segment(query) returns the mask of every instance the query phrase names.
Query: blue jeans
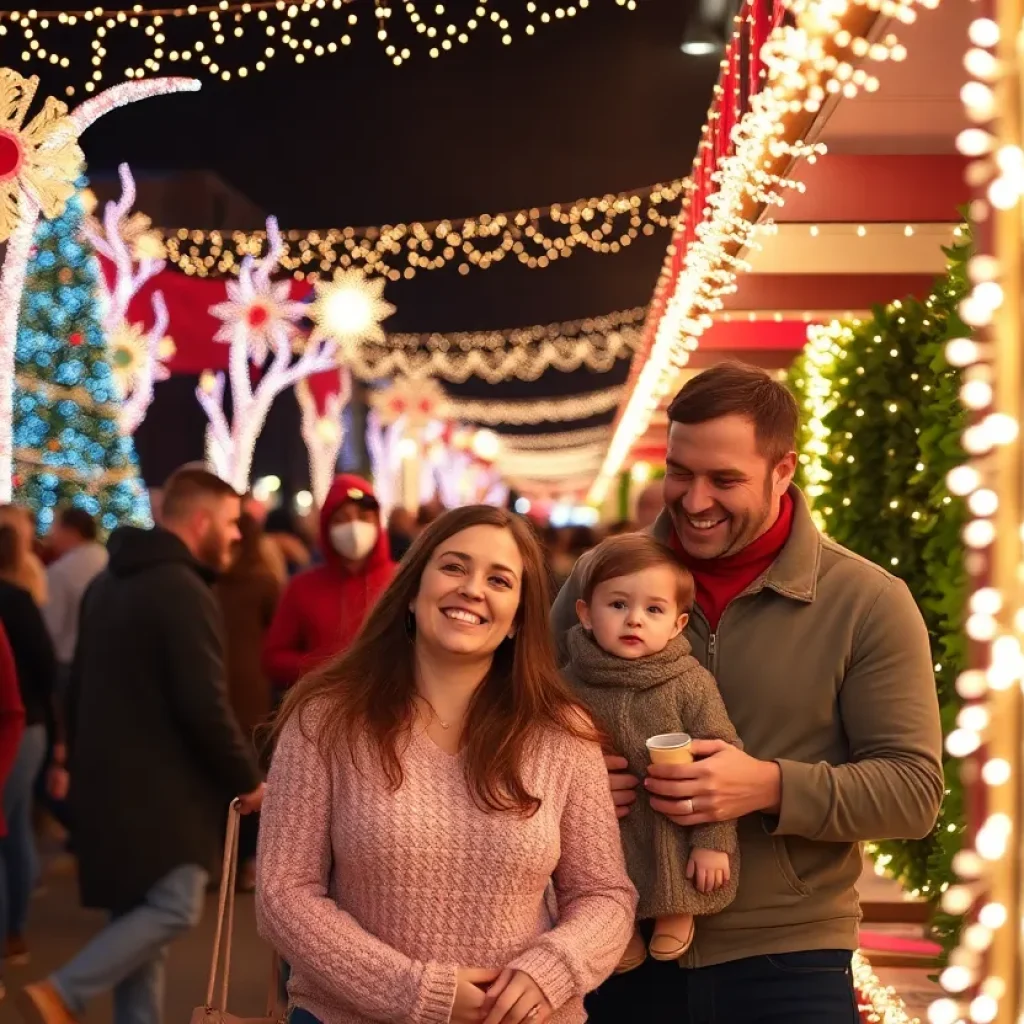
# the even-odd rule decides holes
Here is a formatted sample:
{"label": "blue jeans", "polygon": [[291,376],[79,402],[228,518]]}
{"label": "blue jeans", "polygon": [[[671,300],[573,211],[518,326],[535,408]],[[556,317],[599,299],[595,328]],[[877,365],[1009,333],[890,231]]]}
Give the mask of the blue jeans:
{"label": "blue jeans", "polygon": [[585,999],[590,1024],[619,1024],[627,1020],[642,1020],[651,1024],[859,1024],[860,1018],[852,978],[850,950],[810,950],[748,958],[704,968],[682,969],[677,964],[647,960],[639,969],[611,978]]}
{"label": "blue jeans", "polygon": [[202,915],[209,873],[197,866],[185,865],[173,870],[150,889],[142,903],[126,913],[113,916],[110,923],[81,950],[74,959],[52,975],[49,980],[70,1012],[77,1017],[82,1015],[89,1000],[108,989],[114,989],[114,1024],[160,1024],[163,1017],[165,963],[170,942],[198,924]]}
{"label": "blue jeans", "polygon": [[38,856],[32,823],[32,810],[34,785],[46,755],[47,739],[45,725],[38,724],[27,727],[24,731],[12,769],[3,790],[2,803],[8,831],[7,836],[0,840],[0,942],[10,935],[21,937],[24,932],[31,895],[39,873]]}
{"label": "blue jeans", "polygon": [[289,1024],[320,1024],[322,1023],[308,1011],[304,1009],[296,1007],[291,1010],[288,1019]]}

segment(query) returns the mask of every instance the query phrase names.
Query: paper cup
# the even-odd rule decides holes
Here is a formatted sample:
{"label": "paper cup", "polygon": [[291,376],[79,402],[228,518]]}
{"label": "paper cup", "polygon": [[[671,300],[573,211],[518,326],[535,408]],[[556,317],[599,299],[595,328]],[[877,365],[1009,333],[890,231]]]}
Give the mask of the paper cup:
{"label": "paper cup", "polygon": [[693,756],[691,750],[691,737],[685,733],[669,733],[651,737],[645,742],[652,762],[656,764],[674,764],[689,763],[693,761]]}

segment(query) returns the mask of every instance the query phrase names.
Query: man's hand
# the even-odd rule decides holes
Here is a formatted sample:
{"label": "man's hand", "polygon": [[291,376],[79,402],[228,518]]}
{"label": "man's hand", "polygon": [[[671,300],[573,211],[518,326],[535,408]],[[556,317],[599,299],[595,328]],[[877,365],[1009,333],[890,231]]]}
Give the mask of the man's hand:
{"label": "man's hand", "polygon": [[266,787],[265,783],[261,783],[259,787],[251,793],[239,797],[238,802],[239,810],[242,815],[246,815],[259,812],[263,803]]}
{"label": "man's hand", "polygon": [[729,856],[724,852],[698,848],[692,851],[687,865],[686,876],[691,881],[698,892],[708,893],[722,889],[729,881],[731,876]]}
{"label": "man's hand", "polygon": [[529,975],[522,971],[505,969],[488,990],[484,1009],[488,1012],[483,1024],[544,1024],[551,1015],[552,1007],[540,988]]}
{"label": "man's hand", "polygon": [[627,773],[628,763],[625,758],[615,755],[606,755],[604,759],[606,767],[609,773],[609,783],[618,819],[624,818],[629,812],[631,805],[636,801],[636,790],[639,785],[639,780],[634,776]]}
{"label": "man's hand", "polygon": [[781,797],[781,771],[775,762],[760,761],[722,740],[693,740],[692,750],[696,760],[691,764],[650,764],[644,786],[651,796],[650,806],[678,825],[686,827],[712,822],[733,820],[755,812],[778,813]]}

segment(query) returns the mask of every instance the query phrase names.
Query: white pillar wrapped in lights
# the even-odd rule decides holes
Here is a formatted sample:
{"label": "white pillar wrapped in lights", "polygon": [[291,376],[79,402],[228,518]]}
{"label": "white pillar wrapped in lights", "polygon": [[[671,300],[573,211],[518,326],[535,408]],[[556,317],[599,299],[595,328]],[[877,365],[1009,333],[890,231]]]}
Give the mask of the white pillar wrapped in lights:
{"label": "white pillar wrapped in lights", "polygon": [[980,811],[973,847],[965,846],[953,864],[960,879],[942,897],[947,912],[968,915],[960,940],[940,978],[947,994],[933,1003],[928,1014],[932,1024],[951,1024],[967,1020],[981,1024],[1018,1024],[1024,1017],[1024,896],[1022,822],[1024,818],[1024,725],[1021,687],[1024,682],[1024,590],[1022,586],[1022,519],[1024,515],[1024,472],[1020,428],[1024,407],[1024,331],[1022,327],[1024,272],[1022,109],[1021,36],[1024,7],[1020,0],[996,0],[997,21],[983,16],[972,21],[964,64],[971,78],[961,92],[972,127],[956,140],[962,153],[976,159],[968,168],[968,182],[981,193],[971,207],[986,251],[973,257],[967,269],[974,289],[959,309],[965,322],[982,332],[980,343],[967,338],[952,339],[947,348],[948,361],[965,369],[961,399],[975,416],[961,439],[972,460],[949,475],[949,490],[966,497],[971,517],[963,533],[972,585],[964,628],[973,642],[973,664],[956,682],[965,703],[946,744],[950,754],[967,759],[965,781],[972,783],[975,811]]}
{"label": "white pillar wrapped in lights", "polygon": [[3,122],[2,135],[12,162],[9,168],[0,168],[0,186],[5,202],[0,203],[0,241],[8,242],[0,278],[0,502],[10,501],[12,494],[12,445],[15,348],[19,313],[33,234],[40,214],[52,219],[60,214],[73,193],[84,163],[77,140],[98,118],[118,107],[147,98],[201,88],[198,80],[183,78],[163,78],[123,83],[95,96],[68,114],[66,104],[48,97],[41,112],[26,127],[22,127],[38,85],[38,78],[25,78],[9,68],[0,68],[6,110],[1,111]]}

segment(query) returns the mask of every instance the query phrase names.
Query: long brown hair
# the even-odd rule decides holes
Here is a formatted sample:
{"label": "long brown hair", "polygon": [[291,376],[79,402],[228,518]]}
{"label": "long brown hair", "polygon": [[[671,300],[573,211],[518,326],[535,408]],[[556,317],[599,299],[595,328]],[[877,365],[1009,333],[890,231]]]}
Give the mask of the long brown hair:
{"label": "long brown hair", "polygon": [[274,728],[277,736],[287,721],[314,705],[320,722],[317,740],[322,757],[329,761],[344,743],[355,765],[357,742],[365,734],[376,747],[388,782],[397,791],[403,780],[399,746],[413,723],[415,692],[415,639],[407,624],[408,611],[417,594],[423,573],[437,546],[459,532],[480,525],[510,530],[525,563],[515,636],[499,645],[491,668],[469,705],[462,741],[467,782],[476,804],[487,811],[513,811],[529,817],[540,807],[540,800],[526,790],[522,769],[535,742],[551,729],[590,739],[598,738],[559,673],[549,632],[548,615],[550,606],[543,555],[530,526],[521,518],[505,510],[479,504],[442,513],[413,543],[393,580],[377,601],[353,644],[333,661],[304,678],[286,697]]}

